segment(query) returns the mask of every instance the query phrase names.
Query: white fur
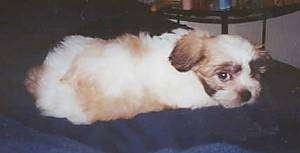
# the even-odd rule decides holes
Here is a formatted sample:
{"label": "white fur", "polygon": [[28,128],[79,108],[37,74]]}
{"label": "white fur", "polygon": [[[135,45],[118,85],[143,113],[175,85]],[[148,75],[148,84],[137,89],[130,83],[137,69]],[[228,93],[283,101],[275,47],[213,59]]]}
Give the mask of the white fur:
{"label": "white fur", "polygon": [[[177,41],[190,32],[188,30],[178,29],[170,33],[152,37],[146,34],[141,33],[139,37],[143,47],[143,54],[137,58],[126,44],[120,41],[113,41],[107,44],[104,40],[79,36],[70,36],[65,38],[60,45],[53,49],[47,56],[43,64],[44,70],[38,83],[36,94],[36,105],[44,115],[58,117],[64,117],[76,124],[86,124],[91,122],[81,106],[81,99],[77,97],[76,92],[71,85],[62,83],[61,80],[71,68],[75,61],[80,63],[76,69],[77,73],[87,75],[86,79],[91,81],[96,89],[101,88],[101,94],[112,99],[124,96],[124,92],[129,92],[128,98],[131,103],[142,103],[145,88],[154,99],[167,105],[174,108],[198,108],[220,104],[207,95],[198,77],[192,71],[184,72],[177,71],[170,63],[168,59]],[[220,51],[225,50],[229,52],[227,59],[240,62],[246,68],[243,74],[245,76],[240,78],[243,85],[247,86],[252,84],[251,88],[256,88],[258,85],[249,78],[250,69],[248,63],[254,56],[249,43],[245,43],[237,38],[233,39],[226,36],[220,36],[220,39],[215,41],[216,45],[212,45],[212,50]],[[246,51],[238,51],[235,46],[237,42],[241,42],[240,47]],[[215,96],[222,100],[222,94]],[[78,77],[76,75],[68,77]]]}
{"label": "white fur", "polygon": [[[212,105],[216,105],[205,93],[201,84],[193,72],[181,73],[177,71],[174,67],[170,65],[168,58],[176,42],[183,35],[188,33],[188,30],[173,30],[174,33],[167,33],[160,36],[151,37],[145,34],[141,34],[140,38],[149,52],[138,61],[134,60],[130,52],[120,43],[111,44],[102,49],[100,41],[98,48],[90,48],[97,52],[97,49],[102,50],[101,55],[94,58],[82,59],[81,67],[82,73],[93,74],[89,77],[102,88],[106,89],[103,94],[110,97],[116,97],[121,96],[124,91],[130,91],[132,96],[132,102],[142,102],[142,89],[149,89],[151,93],[159,101],[164,102],[173,107],[188,108],[197,108]],[[82,110],[75,92],[70,86],[60,83],[59,81],[69,69],[72,61],[83,52],[89,52],[93,50],[86,50],[87,46],[100,40],[79,36],[69,36],[58,46],[51,51],[47,56],[44,62],[46,69],[39,82],[39,86],[37,90],[37,106],[41,111],[43,115],[58,117],[65,117],[76,124],[88,123],[89,122]],[[101,79],[94,78],[100,76]]]}

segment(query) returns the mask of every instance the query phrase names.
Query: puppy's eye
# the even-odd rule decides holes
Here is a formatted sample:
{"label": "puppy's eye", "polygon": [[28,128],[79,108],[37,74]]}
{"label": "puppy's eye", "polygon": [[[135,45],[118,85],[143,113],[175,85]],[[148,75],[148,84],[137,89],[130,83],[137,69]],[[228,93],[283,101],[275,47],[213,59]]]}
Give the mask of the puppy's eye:
{"label": "puppy's eye", "polygon": [[218,73],[217,74],[217,75],[220,81],[224,82],[230,80],[232,77],[232,75],[226,72],[220,72]]}

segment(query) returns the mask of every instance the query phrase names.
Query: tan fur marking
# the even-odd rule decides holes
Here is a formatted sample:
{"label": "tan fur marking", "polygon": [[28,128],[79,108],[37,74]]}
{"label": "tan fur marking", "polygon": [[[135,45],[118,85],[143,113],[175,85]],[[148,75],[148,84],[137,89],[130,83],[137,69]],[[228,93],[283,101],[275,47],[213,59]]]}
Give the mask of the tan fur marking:
{"label": "tan fur marking", "polygon": [[141,98],[143,99],[142,103],[140,102],[136,102],[132,101],[127,97],[130,97],[130,94],[126,95],[125,93],[124,96],[117,98],[113,100],[109,99],[108,98],[103,101],[97,101],[91,102],[88,106],[87,104],[88,109],[87,110],[90,116],[89,116],[92,122],[99,120],[103,120],[105,121],[109,120],[122,119],[128,119],[133,117],[137,115],[137,114],[155,111],[159,111],[168,108],[167,106],[159,102],[155,101],[148,95],[144,95],[145,98]]}
{"label": "tan fur marking", "polygon": [[85,112],[87,117],[91,123],[99,120],[104,121],[119,119],[126,119],[131,118],[140,113],[144,113],[154,111],[159,111],[164,109],[168,109],[169,107],[162,103],[155,100],[147,90],[144,91],[142,96],[138,101],[134,101],[129,97],[133,96],[128,92],[124,92],[124,94],[120,96],[115,98],[103,95],[103,89],[98,85],[85,73],[80,73],[77,69],[78,60],[74,60],[71,67],[68,71],[61,79],[62,83],[66,83],[74,88],[79,100],[79,104],[83,112]]}
{"label": "tan fur marking", "polygon": [[207,58],[206,55],[206,50],[205,46],[206,40],[207,39],[211,38],[207,36],[199,36],[197,33],[193,32],[184,36],[177,42],[175,47],[170,56],[169,59],[171,63],[177,70],[182,72],[187,71],[191,69],[197,64],[201,63]]}
{"label": "tan fur marking", "polygon": [[129,92],[121,96],[116,98],[106,97],[100,89],[99,91],[99,87],[95,87],[92,82],[84,79],[81,79],[77,81],[75,89],[82,103],[80,104],[89,119],[91,123],[99,120],[104,121],[119,119],[126,119],[131,118],[140,113],[155,111],[158,111],[169,108],[162,103],[158,102],[153,99],[151,95],[146,92],[141,99],[143,99],[143,102],[137,101],[138,102],[131,101],[130,96],[131,96]]}
{"label": "tan fur marking", "polygon": [[30,69],[27,73],[27,77],[25,81],[25,86],[27,90],[28,91],[36,98],[37,94],[36,96],[36,91],[39,84],[38,83],[41,77],[44,72],[44,66],[42,65],[38,66],[37,66]]}
{"label": "tan fur marking", "polygon": [[143,45],[140,39],[137,37],[133,35],[128,34],[124,34],[126,35],[122,36],[118,39],[117,39],[120,43],[124,44],[128,47],[130,51],[133,56],[138,56],[138,57],[142,56],[145,52],[146,50]]}

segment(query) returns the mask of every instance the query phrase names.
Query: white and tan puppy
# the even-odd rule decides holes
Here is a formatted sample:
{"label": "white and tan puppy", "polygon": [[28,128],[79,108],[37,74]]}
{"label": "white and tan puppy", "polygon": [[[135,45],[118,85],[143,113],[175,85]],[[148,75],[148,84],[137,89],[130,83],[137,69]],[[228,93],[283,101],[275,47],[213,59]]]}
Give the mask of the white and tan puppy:
{"label": "white and tan puppy", "polygon": [[30,70],[25,83],[28,90],[36,98],[36,105],[43,115],[66,118],[75,124],[88,124],[98,120],[105,121],[123,118],[131,118],[138,114],[153,111],[159,111],[164,109],[187,108],[198,108],[217,105],[221,105],[227,108],[240,106],[247,103],[253,103],[261,90],[259,81],[260,75],[264,70],[263,60],[267,57],[266,52],[258,50],[246,40],[238,36],[228,35],[210,36],[204,32],[177,29],[172,32],[152,37],[146,34],[141,33],[139,37],[127,34],[112,40],[105,40],[80,36],[69,36],[48,54],[43,64]]}

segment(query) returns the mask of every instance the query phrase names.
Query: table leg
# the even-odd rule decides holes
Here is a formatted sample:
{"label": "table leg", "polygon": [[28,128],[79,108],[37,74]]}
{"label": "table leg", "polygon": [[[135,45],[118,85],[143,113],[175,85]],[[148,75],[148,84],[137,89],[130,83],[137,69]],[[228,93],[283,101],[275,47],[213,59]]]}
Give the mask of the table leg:
{"label": "table leg", "polygon": [[265,12],[263,15],[262,31],[262,49],[265,49],[266,37],[266,29],[267,31],[266,27],[266,23],[267,17]]}
{"label": "table leg", "polygon": [[221,33],[224,34],[228,34],[228,16],[229,15],[225,14],[221,16]]}
{"label": "table leg", "polygon": [[179,11],[176,16],[177,16],[177,24],[180,24],[180,16]]}

